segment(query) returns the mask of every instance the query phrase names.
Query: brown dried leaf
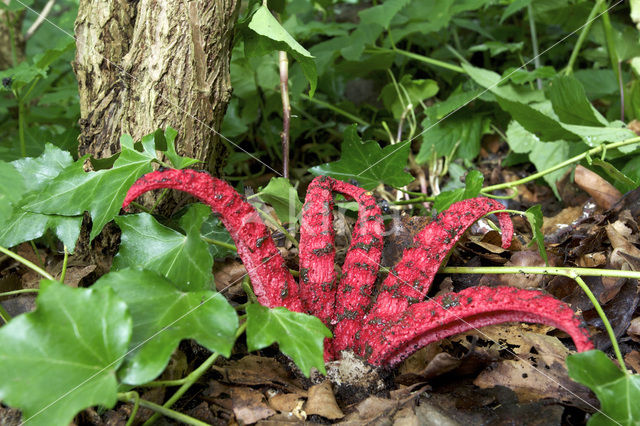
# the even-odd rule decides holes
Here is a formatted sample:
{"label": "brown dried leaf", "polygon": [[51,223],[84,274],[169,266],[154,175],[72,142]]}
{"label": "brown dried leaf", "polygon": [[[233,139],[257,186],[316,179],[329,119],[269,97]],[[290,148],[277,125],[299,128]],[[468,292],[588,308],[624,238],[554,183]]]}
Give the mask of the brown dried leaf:
{"label": "brown dried leaf", "polygon": [[607,211],[609,209],[622,198],[622,194],[611,184],[597,174],[580,165],[578,165],[575,170],[574,178],[577,185],[591,196],[598,205]]}
{"label": "brown dried leaf", "polygon": [[291,378],[283,366],[274,359],[252,355],[248,355],[237,361],[230,361],[227,365],[221,366],[213,366],[212,369],[216,370],[223,376],[222,380],[228,383],[248,385],[267,385],[303,395],[307,394],[296,379]]}
{"label": "brown dried leaf", "polygon": [[231,390],[231,396],[233,403],[233,411],[237,419],[244,424],[252,424],[262,419],[268,418],[276,413],[264,401],[264,394],[250,388],[240,387],[236,387]]}
{"label": "brown dried leaf", "polygon": [[291,412],[297,407],[302,400],[302,396],[298,394],[294,393],[278,393],[268,398],[268,402],[271,407],[275,410],[286,413]]}
{"label": "brown dried leaf", "polygon": [[344,415],[337,403],[329,380],[325,380],[324,382],[313,386],[308,390],[308,400],[304,407],[304,411],[309,415],[316,414],[331,420],[339,419],[344,417]]}
{"label": "brown dried leaf", "polygon": [[633,340],[637,342],[640,342],[640,317],[635,317],[631,322],[626,332],[632,339]]}
{"label": "brown dried leaf", "polygon": [[636,374],[640,373],[640,352],[636,350],[627,353],[624,358],[626,364],[627,364],[634,370]]}

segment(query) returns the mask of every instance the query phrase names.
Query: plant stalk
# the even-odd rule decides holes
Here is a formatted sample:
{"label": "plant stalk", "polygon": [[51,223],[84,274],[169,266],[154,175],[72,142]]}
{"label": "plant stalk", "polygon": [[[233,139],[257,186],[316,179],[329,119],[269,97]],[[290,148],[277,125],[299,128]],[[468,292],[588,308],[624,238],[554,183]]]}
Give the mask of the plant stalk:
{"label": "plant stalk", "polygon": [[564,70],[565,75],[570,75],[573,71],[573,67],[576,61],[581,48],[588,34],[593,23],[595,17],[598,12],[601,8],[603,0],[596,0],[596,1],[589,14],[586,22],[582,28],[572,51],[568,62]]}
{"label": "plant stalk", "polygon": [[55,282],[55,278],[50,274],[38,266],[28,260],[17,254],[1,246],[0,247],[0,252],[5,254],[23,264],[41,275],[46,278]]}
{"label": "plant stalk", "polygon": [[132,395],[131,391],[126,393],[118,394],[118,400],[125,402],[134,402],[134,404],[138,404],[143,407],[148,408],[156,412],[145,424],[146,424],[156,416],[163,415],[178,421],[182,424],[185,424],[195,426],[208,426],[208,424],[192,417],[178,412],[165,407]]}
{"label": "plant stalk", "polygon": [[316,97],[312,98],[305,94],[300,94],[300,97],[306,100],[328,109],[349,119],[361,125],[366,126],[371,126],[371,124],[364,120],[352,114],[329,103],[318,99]]}
{"label": "plant stalk", "polygon": [[418,54],[400,49],[394,47],[393,49],[376,47],[371,49],[365,49],[365,53],[396,53],[421,62],[431,65],[447,69],[456,72],[463,74],[466,74],[465,70],[462,67]]}
{"label": "plant stalk", "polygon": [[[538,70],[541,66],[539,55],[539,48],[533,10],[530,2],[527,6],[527,12],[530,30],[531,39],[532,45],[534,65],[534,69]],[[538,90],[542,90],[542,81],[539,77],[535,79]]]}
{"label": "plant stalk", "polygon": [[281,134],[283,165],[283,177],[289,179],[289,163],[290,141],[290,127],[291,111],[288,86],[288,60],[286,51],[278,51],[279,60],[280,82],[281,95],[283,112],[283,130]]}

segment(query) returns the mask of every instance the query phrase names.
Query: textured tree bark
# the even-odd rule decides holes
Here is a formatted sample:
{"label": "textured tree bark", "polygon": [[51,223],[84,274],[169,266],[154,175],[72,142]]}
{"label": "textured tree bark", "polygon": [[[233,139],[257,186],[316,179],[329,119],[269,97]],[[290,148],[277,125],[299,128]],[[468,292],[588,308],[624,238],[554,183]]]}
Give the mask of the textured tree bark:
{"label": "textured tree bark", "polygon": [[75,25],[77,52],[73,66],[79,83],[81,113],[79,151],[81,155],[89,153],[98,158],[108,157],[118,152],[120,135],[127,132],[136,140],[158,128],[172,127],[178,130],[177,149],[180,154],[204,161],[205,167],[215,175],[219,175],[222,167],[224,148],[215,130],[219,129],[231,94],[229,70],[234,25],[239,4],[238,0],[142,0],[138,1],[118,0],[80,0],[78,16]]}

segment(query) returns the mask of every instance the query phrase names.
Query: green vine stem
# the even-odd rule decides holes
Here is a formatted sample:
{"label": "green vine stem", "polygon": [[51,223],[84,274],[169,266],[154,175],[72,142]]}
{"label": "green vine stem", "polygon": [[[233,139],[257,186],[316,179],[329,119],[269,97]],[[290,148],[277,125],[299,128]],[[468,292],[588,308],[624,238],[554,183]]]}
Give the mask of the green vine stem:
{"label": "green vine stem", "polygon": [[375,54],[386,53],[394,53],[402,55],[415,60],[435,66],[447,69],[459,73],[466,74],[465,70],[459,66],[435,59],[431,58],[411,52],[396,48],[386,48],[377,47],[369,49],[365,49],[365,53],[371,53]]}
{"label": "green vine stem", "polygon": [[597,0],[591,10],[584,25],[581,30],[577,40],[574,46],[572,51],[568,62],[564,70],[565,75],[568,75],[572,73],[574,65],[577,59],[578,55],[594,21],[594,18],[598,12],[601,8],[603,0]]}
{"label": "green vine stem", "polygon": [[5,254],[23,264],[41,275],[47,279],[55,281],[55,278],[50,274],[38,266],[21,256],[1,246],[0,247],[0,252]]}
{"label": "green vine stem", "polygon": [[573,279],[581,288],[594,306],[598,314],[604,325],[612,344],[613,349],[622,371],[626,374],[630,374],[626,367],[612,327],[602,308],[597,299],[581,277],[583,276],[614,277],[640,279],[640,271],[626,271],[606,269],[559,267],[501,267],[446,267],[441,269],[438,273],[459,274],[529,274],[558,275],[567,277]]}
{"label": "green vine stem", "polygon": [[316,104],[319,106],[326,108],[351,120],[352,120],[361,125],[369,127],[372,125],[364,120],[352,114],[329,103],[316,98],[312,98],[305,94],[300,94],[299,96],[304,99],[311,102]]}
{"label": "green vine stem", "polygon": [[178,412],[165,407],[143,399],[140,399],[136,392],[118,393],[118,400],[125,402],[135,402],[133,403],[143,407],[148,408],[156,412],[149,421],[160,414],[178,421],[184,424],[195,426],[208,426],[208,424],[192,417]]}
{"label": "green vine stem", "polygon": [[135,420],[136,415],[140,405],[140,398],[139,394],[135,391],[132,391],[124,393],[118,394],[118,398],[127,398],[129,401],[134,400],[134,406],[131,413],[130,412],[129,418],[125,426],[132,426]]}
{"label": "green vine stem", "polygon": [[[529,24],[532,47],[534,58],[534,69],[538,69],[541,67],[537,34],[535,23],[533,8],[530,2],[527,6],[527,12]],[[542,90],[542,81],[539,77],[536,78],[536,82],[538,90]]]}
{"label": "green vine stem", "polygon": [[60,277],[59,281],[64,284],[64,281],[66,274],[68,262],[68,254],[69,254],[66,246],[64,246],[64,256],[62,268]]}
{"label": "green vine stem", "polygon": [[640,142],[640,137],[636,137],[613,143],[600,145],[582,153],[554,166],[519,180],[488,186],[481,189],[480,193],[483,195],[496,190],[510,188],[533,181],[545,175],[580,161],[588,157],[596,155],[604,150],[608,150],[637,143]]}
{"label": "green vine stem", "polygon": [[0,298],[5,297],[22,294],[33,293],[38,293],[39,289],[35,288],[31,288],[29,289],[23,289],[11,291],[0,293]]}
{"label": "green vine stem", "polygon": [[0,304],[0,319],[6,324],[11,320],[11,316]]}
{"label": "green vine stem", "polygon": [[217,240],[202,236],[201,235],[201,239],[205,242],[209,244],[215,245],[220,247],[234,251],[237,251],[237,247],[235,245]]}
{"label": "green vine stem", "polygon": [[[173,413],[169,408],[184,395],[197,380],[208,371],[211,366],[216,361],[220,354],[216,352],[213,352],[210,357],[206,360],[196,369],[183,379],[181,386],[173,395],[170,399],[163,404],[161,408],[166,409]],[[160,416],[160,414],[167,415],[166,413],[155,409],[151,407],[147,407],[155,410],[156,412],[152,417],[145,422],[143,426],[151,426]],[[246,321],[240,325],[235,335],[236,340],[246,329]],[[152,383],[158,383],[156,382],[152,382],[141,386],[146,387],[153,387]]]}

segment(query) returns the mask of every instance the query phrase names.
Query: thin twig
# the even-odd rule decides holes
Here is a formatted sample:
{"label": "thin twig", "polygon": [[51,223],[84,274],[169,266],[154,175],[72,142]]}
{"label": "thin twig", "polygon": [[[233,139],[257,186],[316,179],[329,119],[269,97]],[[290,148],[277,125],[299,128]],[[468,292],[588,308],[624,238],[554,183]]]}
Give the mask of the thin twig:
{"label": "thin twig", "polygon": [[28,29],[24,38],[26,42],[31,38],[38,29],[46,19],[48,15],[52,9],[55,3],[55,0],[49,0],[45,5],[41,12],[37,15],[38,17]]}
{"label": "thin twig", "polygon": [[288,62],[287,53],[284,51],[278,51],[279,59],[280,83],[283,113],[283,130],[281,134],[283,163],[283,177],[288,179],[289,175],[290,127],[291,111],[288,87]]}

